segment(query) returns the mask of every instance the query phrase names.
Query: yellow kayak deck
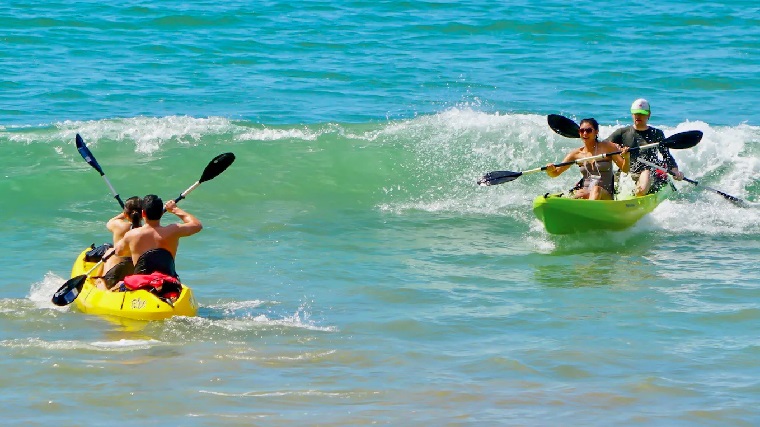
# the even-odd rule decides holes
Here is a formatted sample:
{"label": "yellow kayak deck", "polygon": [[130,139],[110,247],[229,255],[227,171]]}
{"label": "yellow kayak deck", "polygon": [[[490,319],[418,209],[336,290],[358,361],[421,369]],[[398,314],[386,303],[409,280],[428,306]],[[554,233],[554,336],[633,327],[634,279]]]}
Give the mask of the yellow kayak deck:
{"label": "yellow kayak deck", "polygon": [[[164,301],[149,291],[141,290],[122,292],[114,292],[97,287],[92,277],[102,275],[104,266],[100,265],[90,275],[85,282],[79,295],[74,301],[78,310],[86,314],[107,315],[139,320],[160,320],[176,316],[185,316],[192,317],[197,315],[198,305],[193,295],[191,288],[183,285],[179,296],[170,302]],[[89,262],[85,260],[85,255],[92,248],[87,248],[79,254],[72,268],[71,277],[82,276],[95,266],[96,262]]]}

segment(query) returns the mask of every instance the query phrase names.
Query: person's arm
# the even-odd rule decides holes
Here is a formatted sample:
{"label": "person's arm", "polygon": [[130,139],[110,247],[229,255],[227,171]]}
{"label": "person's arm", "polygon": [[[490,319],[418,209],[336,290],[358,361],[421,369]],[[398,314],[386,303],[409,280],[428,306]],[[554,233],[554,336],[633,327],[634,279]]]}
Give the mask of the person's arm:
{"label": "person's arm", "polygon": [[[546,170],[547,175],[553,178],[558,176],[568,169],[571,165],[567,165],[558,167],[553,164],[548,164]],[[561,163],[563,163],[576,160],[579,149],[575,149],[568,153]]]}
{"label": "person's arm", "polygon": [[129,232],[127,232],[124,237],[115,243],[114,250],[116,256],[125,257],[131,256],[131,253],[129,243]]}
{"label": "person's arm", "polygon": [[167,212],[169,212],[175,215],[181,219],[183,223],[177,225],[177,233],[180,237],[189,236],[197,233],[202,230],[202,224],[195,216],[179,208],[174,200],[170,200],[165,206]]}
{"label": "person's arm", "polygon": [[616,144],[608,142],[609,145],[605,148],[611,152],[621,151],[621,153],[612,156],[611,158],[622,172],[628,173],[630,169],[630,158],[629,147],[625,146],[621,147]]}
{"label": "person's arm", "polygon": [[127,219],[125,212],[121,212],[120,214],[112,218],[107,222],[106,226],[109,231],[114,232],[118,231],[120,223],[121,223]]}
{"label": "person's arm", "polygon": [[[673,175],[676,180],[683,180],[683,173],[680,172],[678,165],[676,161],[670,152],[670,150],[664,146],[660,145],[658,148],[662,156],[665,163],[666,168],[671,171]],[[657,137],[656,141],[659,142],[665,140],[664,134],[661,130],[657,129]]]}
{"label": "person's arm", "polygon": [[677,162],[671,154],[669,149],[661,146],[658,147],[663,158],[665,163],[665,167],[671,172],[676,180],[683,180],[683,173],[680,172]]}

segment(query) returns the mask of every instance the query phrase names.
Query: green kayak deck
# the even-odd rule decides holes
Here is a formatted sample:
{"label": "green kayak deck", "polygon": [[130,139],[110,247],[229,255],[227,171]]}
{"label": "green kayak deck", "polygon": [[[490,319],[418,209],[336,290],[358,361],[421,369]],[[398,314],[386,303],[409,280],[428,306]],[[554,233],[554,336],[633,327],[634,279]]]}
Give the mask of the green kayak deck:
{"label": "green kayak deck", "polygon": [[547,194],[536,197],[533,203],[533,211],[537,218],[543,222],[548,233],[555,234],[569,234],[600,230],[621,230],[631,227],[644,216],[652,211],[664,200],[673,193],[671,186],[667,185],[656,193],[639,197],[630,196],[619,200],[596,200],[576,199],[560,194]]}

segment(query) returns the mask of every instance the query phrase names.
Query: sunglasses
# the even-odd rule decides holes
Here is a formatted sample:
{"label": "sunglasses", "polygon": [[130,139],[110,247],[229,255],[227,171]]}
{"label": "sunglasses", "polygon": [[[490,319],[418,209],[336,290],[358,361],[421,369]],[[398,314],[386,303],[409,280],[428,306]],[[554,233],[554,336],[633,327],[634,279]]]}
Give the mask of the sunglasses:
{"label": "sunglasses", "polygon": [[579,132],[580,134],[589,133],[593,133],[594,129],[592,128],[579,128]]}

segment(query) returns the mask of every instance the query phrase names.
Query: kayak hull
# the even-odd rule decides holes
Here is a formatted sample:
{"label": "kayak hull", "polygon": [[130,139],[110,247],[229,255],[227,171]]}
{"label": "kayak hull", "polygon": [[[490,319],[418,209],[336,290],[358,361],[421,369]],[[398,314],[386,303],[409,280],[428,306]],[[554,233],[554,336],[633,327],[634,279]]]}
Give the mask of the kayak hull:
{"label": "kayak hull", "polygon": [[[198,305],[190,288],[184,285],[177,299],[170,304],[145,290],[141,290],[122,292],[114,292],[98,288],[91,277],[102,275],[102,264],[92,272],[85,282],[79,295],[74,301],[78,310],[84,313],[99,315],[115,316],[125,318],[139,320],[161,320],[176,316],[185,316],[192,317],[197,315]],[[86,274],[97,263],[85,261],[85,254],[91,249],[87,247],[77,258],[72,268],[71,278]]]}
{"label": "kayak hull", "polygon": [[570,234],[601,230],[624,230],[634,225],[644,216],[652,211],[664,200],[674,192],[669,186],[664,186],[660,191],[654,194],[638,197],[633,196],[618,200],[597,200],[575,199],[568,197],[562,197],[562,194],[548,194],[536,197],[533,202],[533,211],[536,217],[543,222],[548,234]]}

